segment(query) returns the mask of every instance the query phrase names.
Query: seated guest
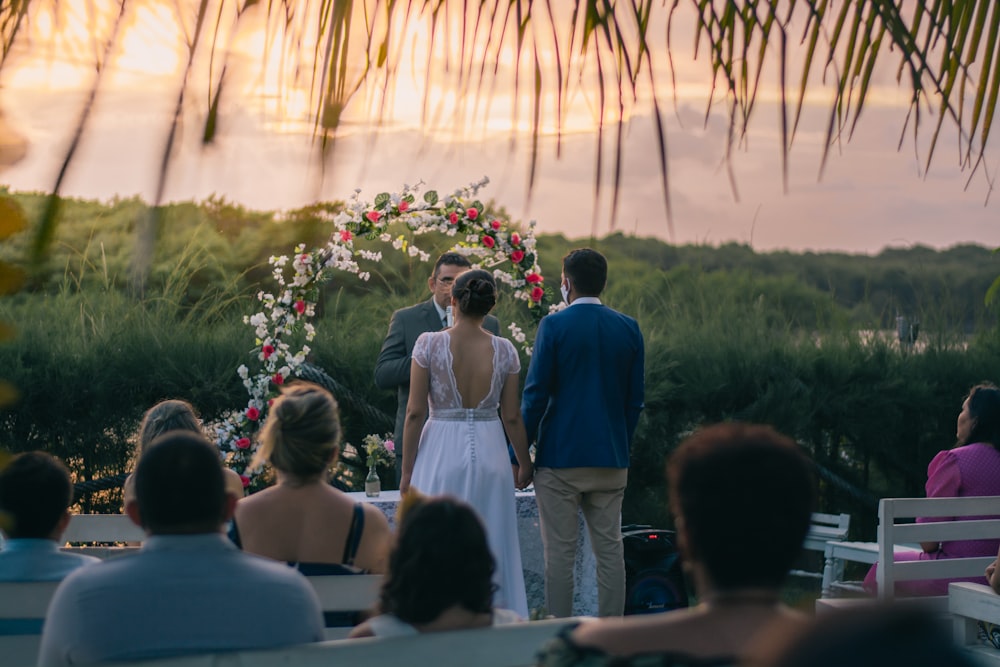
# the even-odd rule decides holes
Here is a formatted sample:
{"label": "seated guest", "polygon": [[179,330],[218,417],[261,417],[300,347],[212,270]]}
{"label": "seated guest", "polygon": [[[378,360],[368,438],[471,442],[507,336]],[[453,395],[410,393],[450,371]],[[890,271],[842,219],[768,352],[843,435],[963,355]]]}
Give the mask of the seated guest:
{"label": "seated guest", "polygon": [[[137,456],[141,454],[150,443],[158,436],[169,431],[180,430],[203,434],[201,422],[193,406],[186,401],[178,399],[170,399],[161,401],[146,411],[139,429],[138,437]],[[229,468],[223,468],[224,472],[227,492],[241,499],[244,495],[244,489],[240,475]],[[135,499],[133,475],[129,475],[125,481],[123,489],[123,507]]]}
{"label": "seated guest", "polygon": [[243,499],[237,505],[231,538],[246,551],[296,565],[304,573],[310,575],[385,572],[390,536],[388,521],[378,508],[368,503],[356,503],[347,495],[329,484],[330,469],[337,463],[341,433],[337,403],[330,393],[317,385],[302,382],[284,387],[281,396],[274,401],[261,433],[261,443],[252,465],[269,462],[276,472],[277,484]]}
{"label": "seated guest", "polygon": [[0,582],[30,581],[59,581],[75,569],[98,561],[95,557],[61,552],[59,542],[70,520],[68,508],[72,500],[73,490],[69,472],[61,461],[44,452],[36,451],[17,455],[0,473],[0,525],[6,538],[0,553]]}
{"label": "seated guest", "polygon": [[493,608],[492,603],[496,588],[492,581],[495,565],[482,524],[472,508],[457,499],[442,497],[428,500],[419,498],[403,516],[396,544],[390,556],[389,571],[380,595],[379,608],[381,613],[358,626],[351,632],[350,637],[414,635],[418,633],[468,629],[521,621],[514,611]]}
{"label": "seated guest", "polygon": [[[973,387],[964,401],[956,422],[956,444],[953,448],[939,452],[928,465],[928,477],[925,486],[927,498],[983,496],[1000,495],[1000,388],[984,382]],[[894,561],[935,560],[997,555],[1000,550],[1000,538],[921,543],[922,550],[896,553]],[[918,596],[939,596],[948,594],[948,584],[952,581],[964,581],[985,584],[983,577],[939,579],[895,582],[895,593],[899,595]],[[877,565],[872,565],[864,581],[864,586],[869,592],[877,593]],[[947,517],[917,518],[917,523],[950,521]]]}
{"label": "seated guest", "polygon": [[177,430],[159,437],[142,454],[135,471],[136,500],[128,504],[126,513],[150,535],[138,552],[77,570],[63,581],[53,597],[43,629],[38,665],[42,667],[117,661],[130,661],[205,652],[272,648],[323,640],[323,619],[318,598],[305,577],[287,566],[240,552],[219,530],[230,517],[236,500],[226,492],[217,451],[203,436]]}
{"label": "seated guest", "polygon": [[816,492],[810,462],[794,442],[766,426],[729,423],[705,428],[687,439],[670,457],[667,468],[670,503],[684,566],[693,582],[701,602],[696,607],[659,614],[588,622],[552,641],[541,653],[539,665],[733,665],[746,660],[751,640],[765,629],[803,624],[805,617],[780,603],[779,588],[799,554],[810,523]]}

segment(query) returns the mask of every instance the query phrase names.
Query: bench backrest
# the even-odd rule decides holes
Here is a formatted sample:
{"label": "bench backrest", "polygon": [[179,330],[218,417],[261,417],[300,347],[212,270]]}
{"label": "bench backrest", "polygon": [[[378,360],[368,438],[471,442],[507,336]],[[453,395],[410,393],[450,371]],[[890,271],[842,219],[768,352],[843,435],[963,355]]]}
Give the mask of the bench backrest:
{"label": "bench backrest", "polygon": [[0,663],[7,667],[26,667],[35,665],[39,646],[42,626],[51,598],[60,582],[0,582]]}
{"label": "bench backrest", "polygon": [[206,654],[133,663],[115,663],[113,667],[224,667],[234,665],[242,667],[329,667],[333,665],[349,665],[353,667],[382,667],[395,664],[430,665],[437,667],[526,667],[535,664],[536,651],[547,641],[564,628],[579,622],[578,618],[528,622],[480,629],[433,633],[405,637],[340,640],[269,651],[252,651],[223,654]]}
{"label": "bench backrest", "polygon": [[843,541],[847,539],[851,516],[845,513],[837,514],[816,513],[812,514],[810,527],[803,544],[804,549],[823,552],[828,541]]}
{"label": "bench backrest", "polygon": [[333,575],[329,576],[312,576],[306,577],[317,593],[324,612],[352,611],[361,611],[373,608],[378,599],[378,595],[383,581],[383,575]]}
{"label": "bench backrest", "polygon": [[144,531],[133,523],[126,514],[77,514],[71,516],[70,523],[62,538],[66,542],[141,542],[145,540],[146,536]]}
{"label": "bench backrest", "polygon": [[[879,558],[876,571],[879,598],[892,600],[896,581],[943,579],[982,576],[987,565],[996,558],[996,554],[981,557],[907,561],[895,562],[893,558],[894,545],[912,543],[983,539],[1000,539],[1000,518],[980,518],[985,517],[1000,517],[1000,496],[955,498],[897,498],[881,500],[879,506],[878,544]],[[910,523],[917,517],[942,517],[947,520],[929,523]]]}

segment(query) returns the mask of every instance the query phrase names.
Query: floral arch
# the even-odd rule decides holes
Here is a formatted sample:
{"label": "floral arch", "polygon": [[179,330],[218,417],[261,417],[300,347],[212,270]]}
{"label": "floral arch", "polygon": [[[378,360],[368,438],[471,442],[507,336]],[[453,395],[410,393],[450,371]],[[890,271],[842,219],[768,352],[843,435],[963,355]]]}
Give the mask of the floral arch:
{"label": "floral arch", "polygon": [[[299,375],[317,331],[312,321],[321,285],[330,281],[338,270],[350,273],[365,281],[370,277],[358,261],[379,262],[383,253],[355,247],[355,238],[377,240],[396,250],[426,262],[432,258],[403,235],[391,236],[389,225],[401,221],[414,236],[435,232],[459,238],[453,250],[468,256],[475,267],[491,270],[497,281],[512,288],[514,298],[527,302],[534,325],[549,311],[549,299],[537,258],[533,221],[524,231],[512,230],[509,223],[486,215],[483,204],[475,197],[488,183],[487,177],[442,199],[431,189],[418,198],[421,185],[405,186],[399,194],[381,193],[372,202],[362,201],[358,189],[342,211],[330,217],[333,231],[325,244],[308,251],[303,244],[295,248],[294,256],[272,256],[269,260],[277,287],[273,293],[261,291],[256,294],[262,310],[243,320],[255,330],[255,346],[248,364],[241,365],[237,372],[249,394],[247,405],[228,414],[215,426],[217,441],[228,466],[240,473],[245,487],[250,485],[257,473],[249,465],[257,446],[255,436],[282,384]],[[531,342],[518,322],[509,324],[512,339],[531,355]]]}

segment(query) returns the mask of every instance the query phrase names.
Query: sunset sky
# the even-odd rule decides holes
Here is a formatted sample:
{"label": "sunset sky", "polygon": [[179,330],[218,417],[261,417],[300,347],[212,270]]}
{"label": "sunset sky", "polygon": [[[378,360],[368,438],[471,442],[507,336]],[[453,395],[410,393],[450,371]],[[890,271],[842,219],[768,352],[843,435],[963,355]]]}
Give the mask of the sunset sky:
{"label": "sunset sky", "polygon": [[[205,110],[207,59],[199,60],[185,109],[183,131],[168,175],[166,200],[203,199],[214,193],[253,208],[279,210],[347,196],[360,187],[364,198],[420,181],[444,193],[488,175],[492,183],[482,195],[506,206],[514,219],[537,220],[539,232],[579,237],[610,232],[612,132],[607,132],[605,186],[595,200],[596,91],[583,82],[570,96],[560,159],[555,157],[554,113],[545,110],[540,168],[530,202],[527,197],[530,103],[527,94],[519,100],[519,124],[512,127],[512,56],[498,55],[500,77],[492,97],[477,104],[473,95],[456,96],[446,74],[436,80],[429,99],[441,111],[436,128],[420,124],[425,59],[403,59],[385,123],[376,133],[366,122],[380,105],[380,88],[363,88],[352,100],[342,135],[323,169],[313,141],[307,93],[281,77],[280,48],[266,61],[263,30],[244,29],[230,37],[232,71],[223,100],[219,138],[205,149],[199,143]],[[820,87],[810,99],[791,154],[789,193],[782,192],[776,104],[773,85],[761,95],[748,139],[731,160],[739,199],[730,186],[724,163],[727,123],[724,106],[717,102],[705,123],[709,66],[705,59],[690,60],[690,19],[675,25],[676,109],[670,96],[668,72],[660,72],[661,93],[668,101],[667,126],[674,235],[670,236],[660,186],[650,105],[642,102],[627,107],[624,179],[615,230],[687,243],[747,242],[760,251],[780,248],[876,252],[885,246],[979,244],[1000,247],[1000,196],[988,197],[987,177],[1000,172],[995,139],[984,170],[971,177],[959,169],[955,132],[946,124],[929,175],[921,175],[932,114],[923,112],[924,133],[916,149],[911,134],[896,151],[906,114],[907,91],[896,88],[894,59],[882,73],[855,136],[832,151],[823,180],[818,179],[828,94]],[[150,2],[129,17],[84,141],[63,187],[63,194],[106,200],[116,195],[154,199],[158,170],[185,59],[171,6]],[[0,176],[14,190],[51,190],[93,75],[96,46],[85,37],[89,18],[82,3],[59,22],[37,16],[30,36],[0,73],[0,107],[29,144],[27,157]],[[419,21],[397,43],[418,53],[428,34]],[[665,48],[663,36],[654,31],[652,48]],[[580,80],[590,81],[586,65]]]}

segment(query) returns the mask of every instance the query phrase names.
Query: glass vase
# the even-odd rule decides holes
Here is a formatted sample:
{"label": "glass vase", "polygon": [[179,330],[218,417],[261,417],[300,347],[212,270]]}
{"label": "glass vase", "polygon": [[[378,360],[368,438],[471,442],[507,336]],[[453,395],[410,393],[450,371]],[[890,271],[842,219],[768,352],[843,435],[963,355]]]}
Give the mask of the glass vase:
{"label": "glass vase", "polygon": [[365,482],[365,491],[367,497],[377,497],[380,495],[381,487],[381,482],[378,474],[375,465],[371,463]]}

